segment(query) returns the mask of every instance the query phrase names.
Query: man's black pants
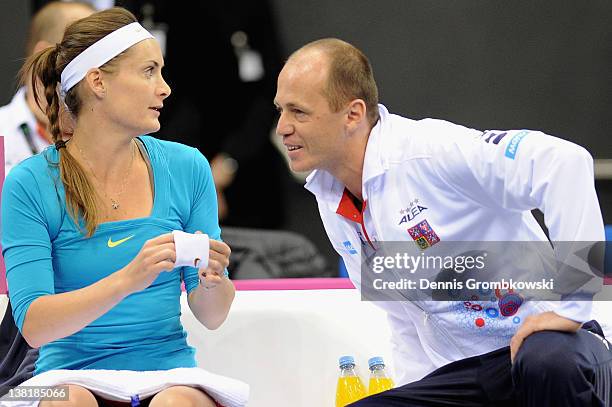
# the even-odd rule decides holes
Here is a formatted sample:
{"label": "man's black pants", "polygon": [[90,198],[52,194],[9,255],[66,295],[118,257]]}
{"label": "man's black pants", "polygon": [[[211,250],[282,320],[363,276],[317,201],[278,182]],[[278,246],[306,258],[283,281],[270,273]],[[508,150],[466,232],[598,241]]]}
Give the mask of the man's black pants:
{"label": "man's black pants", "polygon": [[525,339],[512,366],[510,360],[510,351],[508,347],[485,354],[457,361],[442,367],[420,380],[364,399],[350,405],[352,407],[442,407],[450,406],[471,407],[612,407],[612,344],[604,340],[602,330],[595,321],[590,321],[576,334],[551,331],[536,332]]}

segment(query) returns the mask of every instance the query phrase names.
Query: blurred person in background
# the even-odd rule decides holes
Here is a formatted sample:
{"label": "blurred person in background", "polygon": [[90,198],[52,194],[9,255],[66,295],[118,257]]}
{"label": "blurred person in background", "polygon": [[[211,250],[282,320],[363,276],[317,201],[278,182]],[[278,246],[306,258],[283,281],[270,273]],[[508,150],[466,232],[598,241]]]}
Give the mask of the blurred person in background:
{"label": "blurred person in background", "polygon": [[[282,54],[271,5],[268,0],[193,2],[178,8],[174,2],[162,0],[126,0],[119,3],[134,12],[145,27],[156,27],[166,39],[165,56],[168,67],[165,72],[169,83],[175,90],[163,117],[160,137],[197,147],[210,161],[219,201],[220,222],[224,225],[251,228],[279,229],[285,221],[284,186],[288,181],[289,173],[281,155],[271,142],[276,112],[270,102],[274,94],[276,77],[282,65]],[[195,64],[193,57],[193,27],[198,27],[200,35],[198,52],[210,59],[204,64]]]}
{"label": "blurred person in background", "polygon": [[[29,81],[24,86],[20,88],[9,104],[0,108],[0,136],[4,136],[5,160],[5,175],[21,161],[41,151],[52,142],[47,130],[48,121],[44,113],[34,100],[32,85]],[[30,24],[26,45],[26,55],[29,56],[60,41],[67,25],[90,14],[95,11],[88,3],[76,2],[68,3],[56,1],[48,3],[34,15]],[[66,123],[67,131],[70,131],[70,124]]]}

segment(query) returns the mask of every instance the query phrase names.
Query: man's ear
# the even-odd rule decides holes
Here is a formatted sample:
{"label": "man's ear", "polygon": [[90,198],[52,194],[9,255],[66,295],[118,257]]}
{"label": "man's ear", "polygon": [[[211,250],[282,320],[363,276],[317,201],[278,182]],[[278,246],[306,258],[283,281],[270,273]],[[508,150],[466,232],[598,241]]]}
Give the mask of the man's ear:
{"label": "man's ear", "polygon": [[85,77],[88,89],[97,97],[95,98],[103,99],[106,95],[106,90],[105,83],[103,79],[103,72],[98,68],[91,68],[87,73]]}
{"label": "man's ear", "polygon": [[361,99],[355,99],[350,102],[348,106],[347,115],[347,125],[353,129],[358,127],[366,120],[367,108],[365,102]]}

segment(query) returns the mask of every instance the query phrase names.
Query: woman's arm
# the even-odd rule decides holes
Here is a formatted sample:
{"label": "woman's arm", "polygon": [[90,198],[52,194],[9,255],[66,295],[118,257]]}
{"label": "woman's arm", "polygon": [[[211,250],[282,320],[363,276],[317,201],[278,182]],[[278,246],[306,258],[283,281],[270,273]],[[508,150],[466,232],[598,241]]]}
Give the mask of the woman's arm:
{"label": "woman's arm", "polygon": [[119,273],[115,273],[89,286],[73,291],[59,294],[47,295],[39,297],[32,302],[27,311],[21,332],[27,343],[33,348],[37,348],[49,342],[69,336],[77,332],[108,311],[129,294],[122,283]]}
{"label": "woman's arm", "polygon": [[210,329],[217,329],[223,322],[227,316],[235,295],[234,287],[230,280],[224,277],[225,270],[229,263],[230,248],[221,241],[219,228],[216,191],[209,163],[198,150],[192,149],[193,159],[191,168],[187,167],[189,172],[185,174],[184,179],[192,181],[190,193],[191,208],[184,230],[191,233],[206,233],[210,238],[210,246],[208,268],[199,270],[192,267],[183,267],[183,276],[188,295],[188,303],[196,318],[205,326]]}
{"label": "woman's arm", "polygon": [[226,319],[235,295],[235,289],[233,284],[225,275],[225,270],[229,263],[230,248],[225,243],[214,240],[210,240],[210,255],[207,269],[200,269],[200,284],[189,293],[188,300],[189,306],[196,317],[207,329],[217,329]]}

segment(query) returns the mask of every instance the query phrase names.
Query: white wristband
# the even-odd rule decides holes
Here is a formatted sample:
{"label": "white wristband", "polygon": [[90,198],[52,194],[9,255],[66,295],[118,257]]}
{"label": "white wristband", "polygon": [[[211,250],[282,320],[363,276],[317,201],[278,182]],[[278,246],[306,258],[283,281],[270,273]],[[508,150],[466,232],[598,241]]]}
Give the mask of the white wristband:
{"label": "white wristband", "polygon": [[192,234],[177,230],[173,231],[176,255],[175,267],[186,266],[201,268],[205,268],[208,266],[209,254],[209,237],[205,234]]}

